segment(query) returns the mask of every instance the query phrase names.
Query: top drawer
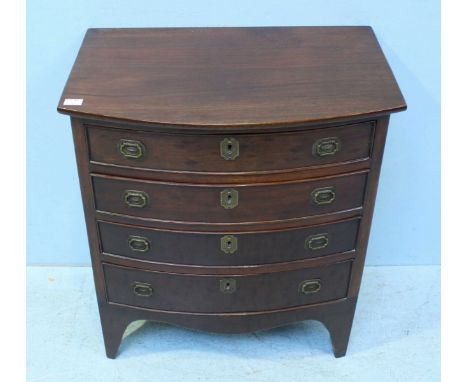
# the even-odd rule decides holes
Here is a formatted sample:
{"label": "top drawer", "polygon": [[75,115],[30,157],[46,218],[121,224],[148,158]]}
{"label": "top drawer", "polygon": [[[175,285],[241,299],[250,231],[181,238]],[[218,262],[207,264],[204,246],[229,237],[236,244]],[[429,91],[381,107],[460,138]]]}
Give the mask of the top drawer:
{"label": "top drawer", "polygon": [[207,173],[253,173],[265,171],[288,170],[369,159],[372,143],[374,123],[370,121],[364,123],[303,131],[274,133],[218,135],[200,134],[177,134],[136,131],[92,126],[87,127],[91,162],[153,170],[198,172]]}

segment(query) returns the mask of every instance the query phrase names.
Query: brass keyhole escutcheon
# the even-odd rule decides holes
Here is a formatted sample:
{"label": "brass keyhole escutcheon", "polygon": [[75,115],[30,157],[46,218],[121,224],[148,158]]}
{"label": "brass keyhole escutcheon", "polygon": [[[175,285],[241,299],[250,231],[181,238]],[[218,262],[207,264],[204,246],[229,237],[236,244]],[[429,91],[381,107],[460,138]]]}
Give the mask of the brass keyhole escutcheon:
{"label": "brass keyhole escutcheon", "polygon": [[232,209],[236,207],[237,207],[239,200],[238,191],[234,189],[226,189],[220,192],[220,205],[226,209]]}
{"label": "brass keyhole escutcheon", "polygon": [[231,294],[235,292],[236,290],[236,280],[234,279],[221,279],[219,283],[220,289],[221,292],[225,294]]}
{"label": "brass keyhole escutcheon", "polygon": [[235,236],[231,235],[226,235],[222,237],[221,236],[220,243],[221,249],[224,253],[228,254],[232,254],[237,251],[238,246],[237,239]]}
{"label": "brass keyhole escutcheon", "polygon": [[145,147],[142,142],[135,140],[123,139],[120,140],[118,145],[119,153],[124,157],[128,159],[139,159],[143,157],[145,153]]}
{"label": "brass keyhole escutcheon", "polygon": [[333,187],[327,187],[323,188],[319,188],[312,191],[311,196],[314,203],[320,205],[333,203],[336,197],[336,193]]}
{"label": "brass keyhole escutcheon", "polygon": [[306,280],[301,282],[299,286],[299,291],[304,294],[311,294],[319,292],[321,288],[321,283],[319,279],[315,279],[313,280]]}
{"label": "brass keyhole escutcheon", "polygon": [[123,198],[126,204],[130,207],[137,208],[141,208],[145,207],[148,203],[149,202],[149,198],[148,194],[142,191],[132,190],[125,190]]}
{"label": "brass keyhole escutcheon", "polygon": [[335,137],[328,137],[324,138],[318,140],[314,143],[312,151],[316,155],[321,157],[334,155],[341,150],[341,142],[339,138]]}
{"label": "brass keyhole escutcheon", "polygon": [[226,160],[234,160],[238,157],[240,152],[239,147],[239,143],[237,139],[229,137],[230,138],[224,138],[220,143],[220,156]]}
{"label": "brass keyhole escutcheon", "polygon": [[327,234],[315,234],[317,235],[312,235],[307,237],[305,241],[305,245],[306,249],[315,250],[322,249],[328,246],[329,242],[329,235]]}

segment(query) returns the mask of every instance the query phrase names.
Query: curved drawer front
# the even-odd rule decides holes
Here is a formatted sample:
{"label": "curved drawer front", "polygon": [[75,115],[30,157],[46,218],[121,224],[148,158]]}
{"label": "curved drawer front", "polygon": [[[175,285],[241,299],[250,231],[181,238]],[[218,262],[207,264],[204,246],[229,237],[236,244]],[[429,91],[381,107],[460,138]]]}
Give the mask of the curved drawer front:
{"label": "curved drawer front", "polygon": [[215,135],[199,134],[195,135],[155,133],[96,127],[88,127],[88,137],[91,162],[155,170],[199,172],[255,172],[301,168],[366,159],[370,156],[373,132],[373,121],[359,124],[294,132],[290,133]]}
{"label": "curved drawer front", "polygon": [[145,271],[106,264],[103,265],[106,282],[106,286],[108,301],[132,306],[171,311],[216,313],[258,311],[276,309],[310,304],[338,299],[346,296],[351,265],[351,261],[347,261],[323,267],[302,269],[293,271],[269,273],[250,276],[232,276],[228,277],[184,275]]}
{"label": "curved drawer front", "polygon": [[298,260],[328,255],[353,250],[355,246],[359,223],[359,218],[343,222],[297,229],[271,231],[267,232],[233,233],[203,233],[149,229],[106,222],[99,222],[99,227],[101,246],[103,253],[156,262],[175,264],[213,266],[236,266],[268,264]]}
{"label": "curved drawer front", "polygon": [[93,176],[96,209],[100,211],[158,220],[171,221],[211,223],[234,223],[281,220],[304,217],[362,207],[367,173],[357,173],[355,174],[317,180],[259,185],[242,185],[216,186],[164,183],[148,181],[140,181],[111,177]]}

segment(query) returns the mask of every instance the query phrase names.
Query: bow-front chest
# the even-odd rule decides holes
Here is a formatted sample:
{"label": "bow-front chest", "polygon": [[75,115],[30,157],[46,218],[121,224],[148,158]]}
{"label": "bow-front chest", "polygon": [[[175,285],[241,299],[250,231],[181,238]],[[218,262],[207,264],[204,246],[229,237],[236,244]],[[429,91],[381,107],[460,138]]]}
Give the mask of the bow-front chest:
{"label": "bow-front chest", "polygon": [[405,110],[405,102],[371,28],[367,27],[277,27],[259,28],[89,29],[58,105],[59,113],[70,114],[96,289],[107,355],[115,358],[125,326],[137,319],[155,320],[204,331],[238,333],[265,329],[301,320],[320,320],[329,329],[336,357],[345,355],[361,280],[390,113]]}

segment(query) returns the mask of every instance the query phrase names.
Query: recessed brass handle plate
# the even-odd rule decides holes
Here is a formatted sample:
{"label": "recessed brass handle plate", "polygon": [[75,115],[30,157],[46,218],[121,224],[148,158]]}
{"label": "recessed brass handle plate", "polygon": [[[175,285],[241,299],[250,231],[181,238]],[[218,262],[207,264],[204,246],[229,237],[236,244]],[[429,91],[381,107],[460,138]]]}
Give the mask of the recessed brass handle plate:
{"label": "recessed brass handle plate", "polygon": [[219,281],[219,285],[220,291],[224,294],[233,294],[236,290],[236,280],[234,279],[222,279]]}
{"label": "recessed brass handle plate", "polygon": [[141,208],[145,207],[148,203],[149,202],[149,198],[148,194],[142,191],[134,190],[126,190],[123,197],[126,204],[131,207],[136,208]]}
{"label": "recessed brass handle plate", "polygon": [[323,138],[316,141],[313,146],[313,150],[312,150],[314,154],[321,157],[334,155],[341,150],[341,143],[338,137],[328,137],[327,138]]}
{"label": "recessed brass handle plate", "polygon": [[140,252],[147,252],[150,248],[150,242],[147,238],[139,236],[132,235],[128,237],[128,244],[129,248],[133,251]]}
{"label": "recessed brass handle plate", "polygon": [[220,192],[220,205],[226,209],[232,209],[238,206],[239,200],[239,198],[238,191],[234,189],[226,189]]}
{"label": "recessed brass handle plate", "polygon": [[145,147],[142,142],[135,140],[123,139],[119,141],[118,148],[121,155],[128,159],[139,159],[143,157],[145,153]]}
{"label": "recessed brass handle plate", "polygon": [[318,234],[314,235],[311,235],[307,237],[305,241],[305,245],[306,249],[315,250],[322,249],[327,247],[329,243],[329,235],[327,234]]}
{"label": "recessed brass handle plate", "polygon": [[232,235],[226,235],[220,238],[220,246],[222,251],[227,254],[232,254],[237,251],[238,246],[236,237]]}
{"label": "recessed brass handle plate", "polygon": [[152,288],[151,284],[139,282],[135,282],[132,284],[133,292],[136,296],[143,297],[148,297],[152,296],[153,292],[153,288]]}
{"label": "recessed brass handle plate", "polygon": [[220,156],[226,160],[235,160],[239,155],[239,143],[237,139],[229,137],[230,138],[224,138],[220,143]]}
{"label": "recessed brass handle plate", "polygon": [[311,196],[314,203],[320,205],[333,203],[336,197],[336,193],[333,187],[325,187],[323,188],[319,188],[312,191]]}
{"label": "recessed brass handle plate", "polygon": [[299,285],[299,292],[305,294],[311,294],[319,292],[321,288],[321,282],[318,278],[313,280],[306,280],[302,281]]}

